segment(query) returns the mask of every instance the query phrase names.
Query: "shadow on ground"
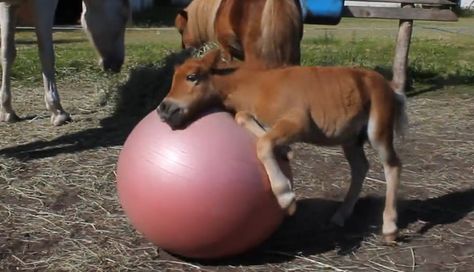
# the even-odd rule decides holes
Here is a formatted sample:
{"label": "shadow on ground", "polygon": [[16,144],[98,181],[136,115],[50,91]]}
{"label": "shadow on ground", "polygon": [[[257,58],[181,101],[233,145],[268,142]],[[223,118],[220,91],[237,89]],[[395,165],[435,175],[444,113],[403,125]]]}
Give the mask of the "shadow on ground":
{"label": "shadow on ground", "polygon": [[[474,76],[454,74],[450,74],[445,76],[435,73],[428,71],[422,71],[410,69],[408,71],[408,77],[407,88],[406,93],[408,97],[414,97],[426,93],[438,91],[446,87],[453,86],[474,84]],[[374,69],[388,79],[392,79],[392,72],[391,67],[386,67],[378,66],[374,68]],[[422,84],[424,86],[422,88],[416,89],[413,86],[414,81]]]}
{"label": "shadow on ground", "polygon": [[[287,219],[276,233],[263,245],[259,248],[242,256],[213,262],[197,262],[203,265],[256,265],[270,263],[279,263],[286,262],[298,256],[309,256],[335,250],[341,255],[349,254],[358,249],[365,238],[374,235],[379,235],[381,245],[383,244],[380,234],[384,199],[376,197],[366,197],[359,200],[351,217],[344,228],[327,228],[327,222],[341,202],[323,199],[306,199],[299,201],[299,207],[297,213],[292,217]],[[444,225],[457,222],[474,210],[474,189],[464,191],[454,192],[439,197],[422,200],[400,200],[399,205],[399,220],[398,224],[401,230],[407,228],[410,224],[420,221],[424,222],[423,226],[417,230],[417,235],[422,235],[437,225]],[[411,238],[400,236],[401,242],[407,242]]]}
{"label": "shadow on ground", "polygon": [[0,155],[16,158],[25,161],[54,156],[60,154],[69,153],[73,153],[100,147],[116,146],[123,145],[128,135],[138,122],[150,112],[154,110],[160,102],[166,95],[171,85],[175,65],[180,64],[191,55],[191,50],[185,50],[178,53],[173,53],[166,57],[160,66],[150,65],[138,67],[130,71],[129,80],[115,90],[110,91],[108,99],[116,103],[116,108],[113,115],[100,121],[101,127],[89,129],[70,134],[65,135],[49,141],[37,141],[17,146],[0,149]]}
{"label": "shadow on ground", "polygon": [[414,77],[418,79],[416,80],[428,86],[416,90],[412,88],[407,92],[407,97],[412,97],[420,95],[426,93],[438,91],[446,87],[452,86],[465,85],[474,85],[474,76],[459,75],[453,74],[444,77],[440,75],[428,72],[414,72],[413,78]]}

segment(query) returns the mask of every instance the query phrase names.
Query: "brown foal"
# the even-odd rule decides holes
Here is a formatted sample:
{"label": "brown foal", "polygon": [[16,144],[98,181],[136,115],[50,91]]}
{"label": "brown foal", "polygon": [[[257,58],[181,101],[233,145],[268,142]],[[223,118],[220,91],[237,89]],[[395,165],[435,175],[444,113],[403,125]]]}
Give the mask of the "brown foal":
{"label": "brown foal", "polygon": [[387,184],[385,206],[383,214],[383,231],[386,241],[394,241],[397,233],[397,221],[396,198],[401,168],[401,163],[393,146],[394,132],[401,133],[406,124],[405,97],[378,73],[368,70],[340,67],[302,67],[298,66],[266,70],[248,68],[244,64],[239,67],[228,69],[218,68],[220,57],[220,51],[215,49],[200,59],[190,59],[176,69],[170,92],[157,109],[160,117],[174,129],[182,127],[200,112],[209,107],[220,104],[235,115],[236,121],[257,136],[257,154],[269,177],[272,189],[281,207],[287,210],[288,214],[293,214],[296,208],[296,199],[289,180],[280,169],[275,157],[275,148],[285,146],[295,142],[305,142],[323,146],[340,145],[350,166],[351,172],[351,183],[345,199],[330,221],[341,226],[352,212],[361,190],[369,165],[363,150],[363,143],[368,140],[378,153],[383,164]]}

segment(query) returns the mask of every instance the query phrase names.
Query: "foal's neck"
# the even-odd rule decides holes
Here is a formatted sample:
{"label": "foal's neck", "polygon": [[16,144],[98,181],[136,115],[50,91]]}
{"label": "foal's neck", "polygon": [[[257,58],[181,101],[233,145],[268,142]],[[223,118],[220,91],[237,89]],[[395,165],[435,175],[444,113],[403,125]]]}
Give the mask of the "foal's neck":
{"label": "foal's neck", "polygon": [[222,69],[214,70],[210,79],[215,92],[217,93],[223,105],[230,111],[235,111],[246,110],[247,107],[252,104],[253,99],[257,93],[247,90],[249,86],[248,79],[249,79],[247,71],[241,68],[231,68],[229,69]]}
{"label": "foal's neck", "polygon": [[212,72],[211,81],[214,88],[217,92],[223,101],[227,100],[229,95],[238,90],[240,83],[240,68],[226,68],[222,69],[216,69]]}

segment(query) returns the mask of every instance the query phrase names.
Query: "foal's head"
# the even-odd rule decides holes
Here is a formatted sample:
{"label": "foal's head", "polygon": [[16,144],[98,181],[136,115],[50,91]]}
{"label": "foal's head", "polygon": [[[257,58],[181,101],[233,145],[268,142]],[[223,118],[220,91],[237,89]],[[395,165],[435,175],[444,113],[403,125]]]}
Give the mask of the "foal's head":
{"label": "foal's head", "polygon": [[218,92],[214,89],[210,78],[212,70],[220,59],[220,50],[213,50],[200,59],[196,58],[190,59],[180,66],[176,67],[170,91],[158,107],[157,111],[161,119],[166,122],[174,129],[182,127],[185,123],[191,119],[202,110],[218,102]]}
{"label": "foal's head", "polygon": [[101,58],[100,63],[102,67],[106,71],[119,72],[124,61],[125,53],[124,43],[125,29],[130,13],[129,0],[83,0],[83,10],[81,22],[91,41],[95,47]]}

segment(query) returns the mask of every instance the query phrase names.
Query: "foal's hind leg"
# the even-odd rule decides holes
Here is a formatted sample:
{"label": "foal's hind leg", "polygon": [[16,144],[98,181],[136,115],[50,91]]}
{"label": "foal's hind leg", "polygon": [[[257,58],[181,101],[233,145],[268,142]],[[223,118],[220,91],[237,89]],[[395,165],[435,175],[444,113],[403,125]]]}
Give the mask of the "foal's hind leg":
{"label": "foal's hind leg", "polygon": [[398,188],[400,183],[401,163],[395,151],[393,144],[393,130],[392,126],[386,126],[386,129],[382,129],[378,127],[371,126],[374,122],[369,122],[368,136],[371,144],[377,151],[383,164],[385,177],[387,182],[385,205],[383,215],[383,222],[382,231],[385,241],[389,243],[393,242],[396,238],[398,232],[398,228],[396,224],[397,218],[397,196]]}
{"label": "foal's hind leg", "polygon": [[34,1],[36,13],[36,32],[38,40],[39,52],[42,67],[42,71],[45,93],[45,101],[47,109],[51,112],[51,123],[56,126],[61,125],[71,120],[70,115],[64,111],[61,105],[55,79],[55,59],[52,36],[52,30],[57,0],[50,1]]}
{"label": "foal's hind leg", "polygon": [[1,54],[2,76],[2,81],[0,93],[1,104],[0,105],[0,121],[7,122],[12,122],[20,120],[12,108],[11,101],[11,78],[10,80],[12,66],[16,56],[15,40],[14,40],[16,20],[16,13],[18,6],[16,5],[10,4],[4,3],[0,3],[0,17],[1,39]]}
{"label": "foal's hind leg", "polygon": [[354,144],[347,144],[343,146],[343,149],[345,156],[349,163],[351,170],[351,181],[350,186],[346,195],[344,201],[337,211],[331,219],[331,222],[339,226],[343,226],[346,220],[352,213],[354,207],[357,201],[362,188],[362,185],[367,173],[369,168],[369,164],[365,155],[362,143],[356,143]]}

